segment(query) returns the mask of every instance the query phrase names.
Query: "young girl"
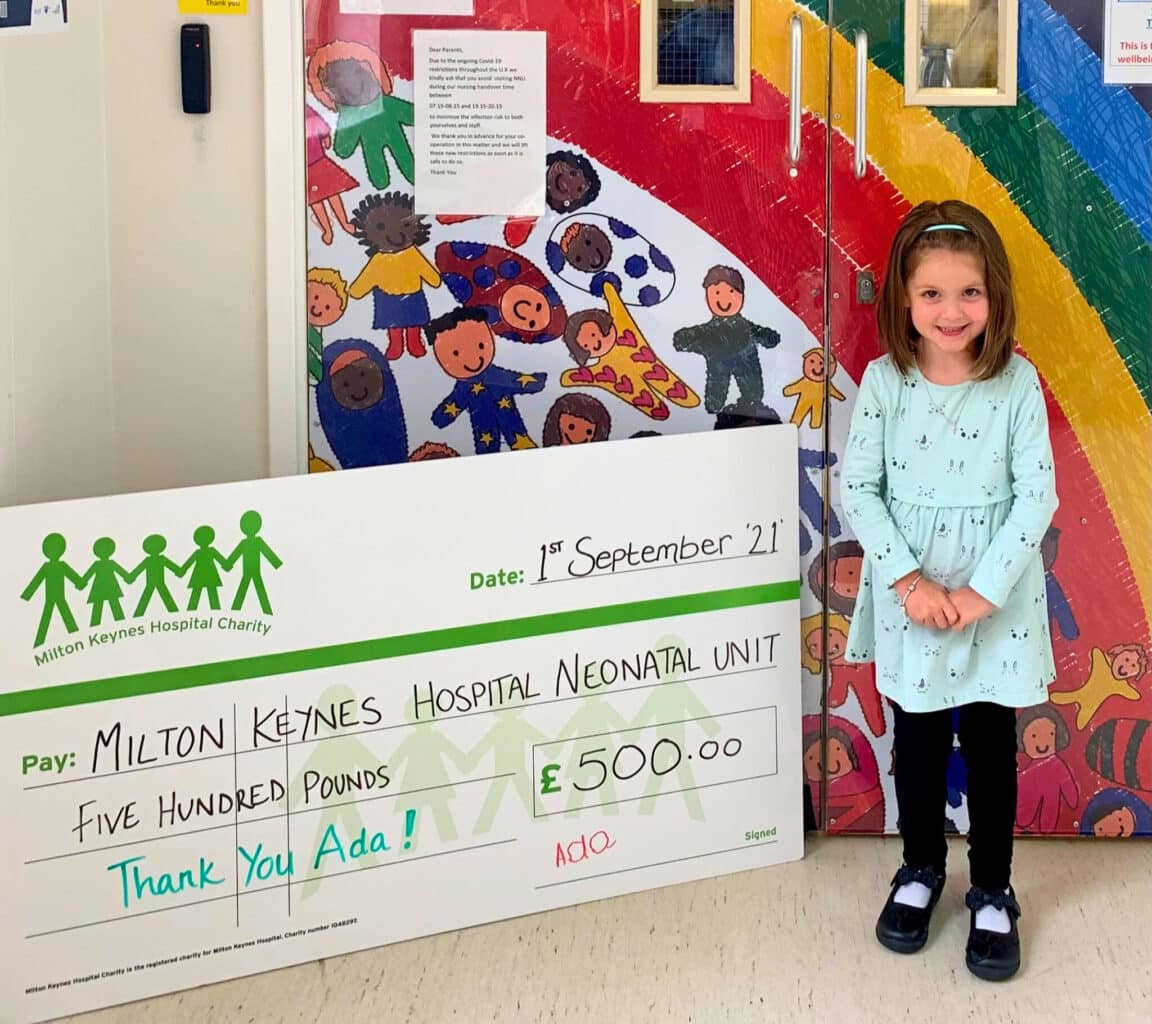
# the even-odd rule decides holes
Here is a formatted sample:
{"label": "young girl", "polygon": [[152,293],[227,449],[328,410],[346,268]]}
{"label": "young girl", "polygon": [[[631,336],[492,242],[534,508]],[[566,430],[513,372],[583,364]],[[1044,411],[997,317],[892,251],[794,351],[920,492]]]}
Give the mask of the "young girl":
{"label": "young girl", "polygon": [[842,471],[842,508],[867,554],[845,660],[876,662],[878,689],[893,702],[895,781],[904,858],[876,927],[877,938],[889,949],[907,954],[921,949],[945,879],[946,768],[952,745],[952,709],[958,709],[960,746],[968,768],[970,890],[965,901],[972,913],[965,960],[972,973],[987,980],[1007,980],[1019,967],[1018,907],[1010,876],[1017,794],[1015,709],[1043,704],[1054,675],[1040,546],[1057,504],[1045,405],[1035,367],[1014,352],[1015,313],[1009,264],[1002,242],[988,218],[964,202],[922,203],[907,216],[893,242],[878,313],[880,339],[887,355],[869,364],[861,383]]}

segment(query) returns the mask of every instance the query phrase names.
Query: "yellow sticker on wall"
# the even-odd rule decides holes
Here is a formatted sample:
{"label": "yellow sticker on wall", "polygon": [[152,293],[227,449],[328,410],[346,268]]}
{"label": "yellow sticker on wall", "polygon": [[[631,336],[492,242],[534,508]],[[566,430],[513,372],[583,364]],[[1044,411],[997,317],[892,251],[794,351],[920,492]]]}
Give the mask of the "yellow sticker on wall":
{"label": "yellow sticker on wall", "polygon": [[179,12],[187,14],[231,14],[244,15],[248,13],[248,0],[179,0]]}

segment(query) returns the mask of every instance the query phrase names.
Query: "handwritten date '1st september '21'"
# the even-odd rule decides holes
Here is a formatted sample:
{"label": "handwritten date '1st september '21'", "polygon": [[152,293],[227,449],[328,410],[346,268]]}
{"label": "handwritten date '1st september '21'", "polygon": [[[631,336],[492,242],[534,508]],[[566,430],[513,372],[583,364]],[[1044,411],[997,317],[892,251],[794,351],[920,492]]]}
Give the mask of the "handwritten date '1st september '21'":
{"label": "handwritten date '1st september '21'", "polygon": [[524,569],[479,570],[470,572],[470,589],[474,590],[529,583],[538,584],[648,570],[670,568],[689,564],[776,554],[778,550],[778,532],[783,520],[779,519],[765,523],[747,522],[742,531],[705,536],[683,535],[649,542],[631,540],[615,546],[602,546],[590,535],[584,535],[573,542],[554,540],[540,544],[535,576],[531,577]]}

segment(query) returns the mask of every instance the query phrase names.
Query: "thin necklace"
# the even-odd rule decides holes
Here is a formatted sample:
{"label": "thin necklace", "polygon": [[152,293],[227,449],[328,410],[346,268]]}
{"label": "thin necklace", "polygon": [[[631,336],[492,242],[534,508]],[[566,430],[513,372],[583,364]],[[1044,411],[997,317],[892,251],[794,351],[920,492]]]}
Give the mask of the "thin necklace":
{"label": "thin necklace", "polygon": [[973,388],[975,382],[970,382],[966,388],[953,416],[949,416],[945,409],[938,405],[933,398],[931,392],[931,383],[920,371],[926,385],[925,395],[931,411],[942,418],[948,423],[950,431],[955,434],[958,428],[960,415]]}

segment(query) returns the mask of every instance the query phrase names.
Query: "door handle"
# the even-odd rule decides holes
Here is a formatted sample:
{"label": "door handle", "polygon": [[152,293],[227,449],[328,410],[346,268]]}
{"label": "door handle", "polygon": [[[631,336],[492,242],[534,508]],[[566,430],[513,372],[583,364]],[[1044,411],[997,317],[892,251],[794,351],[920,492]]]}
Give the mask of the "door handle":
{"label": "door handle", "polygon": [[790,21],[790,49],[791,55],[790,72],[789,121],[789,163],[794,167],[798,164],[801,156],[801,112],[802,70],[802,24],[799,14],[794,14]]}
{"label": "door handle", "polygon": [[867,81],[869,59],[867,31],[857,30],[855,34],[855,132],[854,155],[854,174],[857,179],[863,178],[867,168]]}

